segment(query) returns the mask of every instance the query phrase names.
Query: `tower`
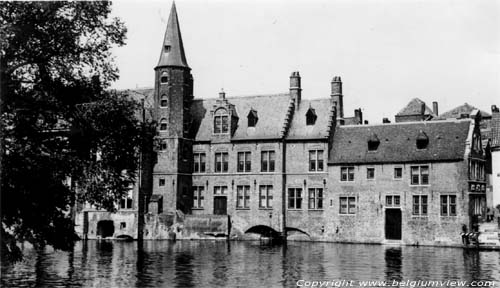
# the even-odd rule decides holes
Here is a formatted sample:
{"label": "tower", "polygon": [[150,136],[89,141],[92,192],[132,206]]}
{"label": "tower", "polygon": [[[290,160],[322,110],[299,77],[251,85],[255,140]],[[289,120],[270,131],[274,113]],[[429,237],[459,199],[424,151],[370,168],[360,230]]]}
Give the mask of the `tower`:
{"label": "tower", "polygon": [[173,212],[178,209],[185,213],[189,212],[191,194],[192,144],[192,138],[189,134],[191,122],[190,106],[193,98],[193,80],[186,60],[175,3],[173,3],[171,9],[158,63],[155,69],[155,81],[154,96],[155,118],[157,124],[157,135],[158,149],[157,162],[153,171],[153,193],[161,197],[167,212]]}

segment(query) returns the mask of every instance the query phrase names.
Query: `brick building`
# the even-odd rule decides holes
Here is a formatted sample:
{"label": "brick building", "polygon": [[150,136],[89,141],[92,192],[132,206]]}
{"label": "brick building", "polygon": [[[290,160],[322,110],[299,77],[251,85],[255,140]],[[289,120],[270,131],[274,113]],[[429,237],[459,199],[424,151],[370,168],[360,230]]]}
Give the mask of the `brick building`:
{"label": "brick building", "polygon": [[341,241],[381,243],[388,240],[397,240],[407,244],[451,244],[459,242],[463,223],[472,228],[473,207],[482,202],[484,155],[481,145],[476,146],[481,135],[475,120],[463,120],[422,122],[438,115],[416,99],[400,113],[396,124],[363,125],[362,109],[355,109],[353,117],[344,117],[342,81],[337,75],[331,81],[331,96],[318,99],[302,99],[301,76],[298,71],[291,74],[288,92],[283,94],[228,97],[222,90],[216,98],[194,98],[193,93],[193,79],[184,50],[176,9],[174,4],[170,14],[158,64],[155,68],[154,89],[128,90],[130,96],[141,100],[157,124],[157,137],[151,171],[142,170],[141,189],[135,188],[116,214],[92,211],[80,222],[89,237],[99,237],[98,221],[114,222],[114,236],[124,233],[136,237],[137,231],[122,230],[124,216],[131,217],[124,227],[138,223],[138,194],[141,190],[145,197],[145,238],[170,238],[174,234],[178,237],[193,238],[217,235],[238,239],[253,238],[257,235],[288,235],[290,239],[297,238],[322,241]]}

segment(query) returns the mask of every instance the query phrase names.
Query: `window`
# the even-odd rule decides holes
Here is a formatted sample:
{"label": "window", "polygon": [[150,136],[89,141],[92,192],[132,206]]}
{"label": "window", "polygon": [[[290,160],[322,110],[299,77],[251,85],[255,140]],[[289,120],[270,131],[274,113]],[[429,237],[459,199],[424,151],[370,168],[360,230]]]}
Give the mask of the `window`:
{"label": "window", "polygon": [[238,160],[237,171],[240,172],[250,172],[251,170],[251,152],[238,152],[237,157],[238,155]]}
{"label": "window", "polygon": [[226,152],[222,153],[215,153],[215,172],[219,172],[220,173],[224,172],[228,172],[228,153]]}
{"label": "window", "polygon": [[426,166],[411,166],[411,185],[428,185],[429,183],[429,166],[425,165]]}
{"label": "window", "polygon": [[402,167],[395,167],[394,170],[394,179],[402,179]]}
{"label": "window", "polygon": [[306,113],[306,125],[314,125],[317,118],[317,116],[314,109],[310,107]]}
{"label": "window", "polygon": [[469,161],[469,180],[472,180],[485,181],[485,166],[484,162],[479,161],[471,159]]}
{"label": "window", "polygon": [[161,140],[159,145],[159,149],[160,151],[164,151],[167,150],[167,144],[166,140]]}
{"label": "window", "polygon": [[308,208],[311,210],[323,209],[323,189],[321,188],[310,188],[308,189],[309,197]]}
{"label": "window", "polygon": [[386,207],[400,207],[400,196],[398,195],[387,195],[386,198]]}
{"label": "window", "polygon": [[160,101],[160,106],[163,107],[167,107],[168,103],[168,100],[167,95],[162,95]]}
{"label": "window", "polygon": [[164,75],[162,75],[160,79],[160,83],[163,84],[169,83],[168,82],[168,76]]}
{"label": "window", "polygon": [[273,172],[275,169],[275,152],[273,151],[262,151],[261,154],[261,171],[264,172]]}
{"label": "window", "polygon": [[324,170],[323,163],[323,150],[312,150],[310,151],[309,152],[309,171],[322,171]]}
{"label": "window", "polygon": [[215,112],[214,121],[214,134],[225,134],[229,132],[229,127],[228,120],[229,122],[229,117],[225,109],[219,109]]}
{"label": "window", "polygon": [[288,208],[291,209],[302,209],[302,189],[300,188],[289,188],[288,191]]}
{"label": "window", "polygon": [[428,145],[429,141],[429,139],[425,132],[424,132],[421,130],[418,135],[416,141],[416,145],[417,149],[426,149]]}
{"label": "window", "polygon": [[131,187],[129,187],[129,189],[127,193],[124,197],[125,198],[120,199],[120,208],[123,209],[132,209],[133,207],[133,186]]}
{"label": "window", "polygon": [[339,210],[339,214],[355,214],[356,212],[356,197],[340,197],[339,200],[340,205]]}
{"label": "window", "polygon": [[440,196],[441,202],[441,216],[456,216],[456,195],[442,195]]}
{"label": "window", "polygon": [[250,186],[237,186],[237,199],[236,208],[249,208],[250,196]]}
{"label": "window", "polygon": [[428,203],[428,199],[426,195],[414,195],[413,198],[413,205],[412,214],[418,216],[426,216],[428,212],[427,211]]}
{"label": "window", "polygon": [[367,168],[367,179],[371,180],[375,179],[375,168],[371,167],[369,168]]}
{"label": "window", "polygon": [[214,194],[217,195],[227,195],[227,186],[214,186]]}
{"label": "window", "polygon": [[375,151],[377,150],[379,145],[380,145],[380,141],[375,133],[373,133],[368,140],[368,151]]}
{"label": "window", "polygon": [[263,185],[259,187],[259,207],[262,208],[272,208],[273,192],[273,186],[271,185]]}
{"label": "window", "polygon": [[247,117],[248,123],[248,127],[255,127],[257,123],[258,120],[257,111],[256,111],[253,109],[251,109]]}
{"label": "window", "polygon": [[341,167],[341,181],[354,181],[354,167]]}
{"label": "window", "polygon": [[120,222],[120,229],[125,229],[126,227],[126,222]]}
{"label": "window", "polygon": [[165,178],[160,178],[159,181],[159,186],[165,186]]}
{"label": "window", "polygon": [[164,51],[167,52],[169,52],[171,50],[171,46],[169,45],[165,45],[164,47]]}
{"label": "window", "polygon": [[193,207],[191,208],[198,209],[203,209],[204,205],[204,187],[202,186],[193,186]]}
{"label": "window", "polygon": [[164,131],[167,130],[167,120],[164,118],[163,117],[160,121],[160,131]]}
{"label": "window", "polygon": [[193,169],[195,173],[204,173],[206,170],[206,154],[204,153],[194,153],[194,165]]}

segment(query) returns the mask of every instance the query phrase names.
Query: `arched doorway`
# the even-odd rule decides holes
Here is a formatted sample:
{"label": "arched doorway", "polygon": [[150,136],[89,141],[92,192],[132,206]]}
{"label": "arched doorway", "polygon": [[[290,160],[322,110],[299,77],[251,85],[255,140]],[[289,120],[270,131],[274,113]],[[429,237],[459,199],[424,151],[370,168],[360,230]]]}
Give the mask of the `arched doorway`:
{"label": "arched doorway", "polygon": [[114,233],[114,229],[115,230],[113,221],[109,220],[102,220],[97,223],[97,236],[100,236],[101,238],[112,237]]}

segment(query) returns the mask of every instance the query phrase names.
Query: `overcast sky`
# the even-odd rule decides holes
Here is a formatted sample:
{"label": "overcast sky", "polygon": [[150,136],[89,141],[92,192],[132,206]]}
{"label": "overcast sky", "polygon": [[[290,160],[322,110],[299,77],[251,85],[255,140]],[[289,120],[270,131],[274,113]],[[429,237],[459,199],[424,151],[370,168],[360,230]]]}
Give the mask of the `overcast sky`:
{"label": "overcast sky", "polygon": [[[187,60],[194,78],[194,98],[215,98],[222,87],[231,96],[266,94],[288,92],[291,71],[300,71],[304,99],[330,97],[330,80],[337,75],[343,77],[344,115],[352,117],[354,108],[362,107],[365,117],[372,123],[379,123],[384,116],[394,120],[394,115],[413,98],[418,97],[432,107],[432,101],[438,101],[440,114],[466,102],[488,112],[492,103],[500,106],[500,0],[486,1],[437,1],[433,0],[417,1],[375,0],[343,1],[227,1],[176,0],[176,4]],[[115,1],[113,5],[113,14],[124,21],[128,29],[126,46],[115,49],[116,62],[120,71],[120,79],[112,87],[120,89],[153,86],[153,69],[157,63],[172,1]]]}

